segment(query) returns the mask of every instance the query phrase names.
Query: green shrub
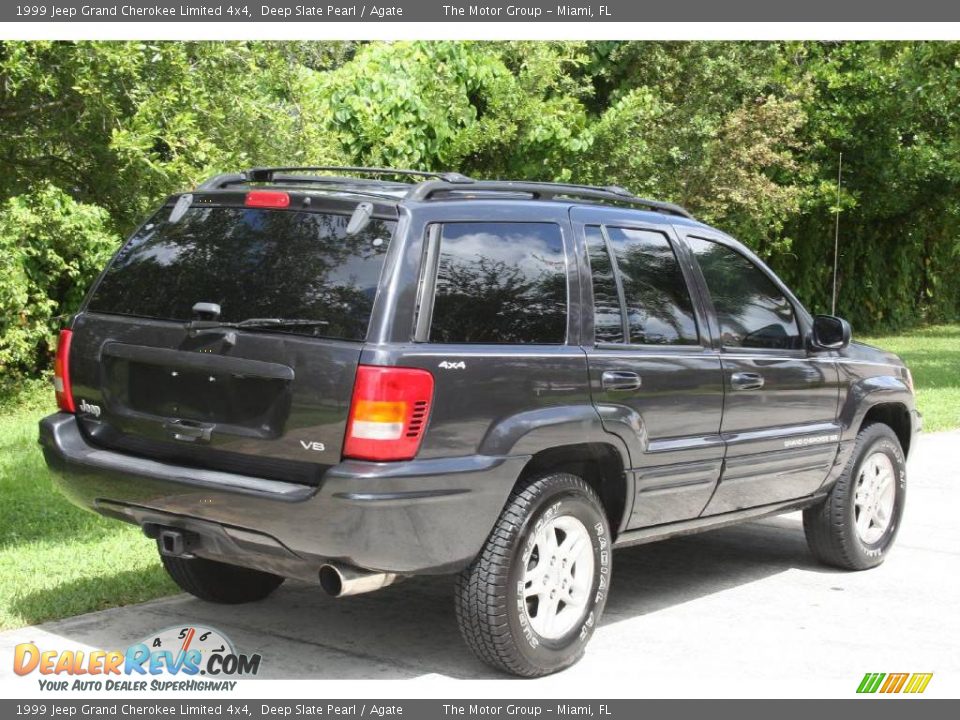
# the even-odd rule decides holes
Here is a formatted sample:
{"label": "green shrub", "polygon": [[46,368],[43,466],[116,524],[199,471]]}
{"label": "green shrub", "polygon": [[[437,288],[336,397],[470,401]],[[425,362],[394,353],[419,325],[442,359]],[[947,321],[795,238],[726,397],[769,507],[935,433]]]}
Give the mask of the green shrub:
{"label": "green shrub", "polygon": [[66,193],[48,183],[9,199],[0,208],[0,372],[8,378],[35,372],[46,365],[55,344],[56,331],[67,315],[79,305],[85,291],[119,243],[119,237],[110,230],[110,219],[105,209],[75,201]]}

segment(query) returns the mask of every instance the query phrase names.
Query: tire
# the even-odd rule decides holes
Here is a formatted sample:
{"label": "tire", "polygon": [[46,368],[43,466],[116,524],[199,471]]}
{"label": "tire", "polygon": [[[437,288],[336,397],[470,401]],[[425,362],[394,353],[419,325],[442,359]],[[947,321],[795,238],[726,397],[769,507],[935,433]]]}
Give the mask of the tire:
{"label": "tire", "polygon": [[202,600],[222,604],[241,604],[264,599],[283,583],[284,577],[256,570],[228,564],[203,558],[185,558],[166,555],[161,552],[160,556],[164,567],[171,578],[181,589]]}
{"label": "tire", "polygon": [[[536,477],[515,488],[476,560],[459,575],[456,586],[456,615],[463,639],[478,658],[495,668],[518,676],[533,677],[554,673],[577,662],[599,621],[608,595],[611,573],[611,541],[608,521],[596,493],[580,478],[572,474],[560,473]],[[557,560],[555,565],[548,565],[547,553]],[[551,575],[551,566],[561,569]],[[551,545],[551,536],[558,545]]]}
{"label": "tire", "polygon": [[[848,464],[823,503],[804,510],[803,521],[808,546],[815,557],[824,564],[848,570],[862,570],[874,567],[882,563],[893,544],[900,526],[906,495],[906,462],[899,440],[889,425],[877,423],[863,428],[858,435]],[[871,494],[870,485],[871,477],[878,488]],[[892,477],[883,480],[892,470]],[[877,508],[876,512],[870,512],[871,507]],[[890,510],[882,512],[887,504]]]}

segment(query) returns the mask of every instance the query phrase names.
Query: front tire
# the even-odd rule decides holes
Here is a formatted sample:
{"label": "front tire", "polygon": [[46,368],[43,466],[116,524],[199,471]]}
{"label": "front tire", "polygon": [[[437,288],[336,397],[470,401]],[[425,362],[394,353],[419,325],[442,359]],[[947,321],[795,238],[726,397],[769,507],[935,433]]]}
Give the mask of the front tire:
{"label": "front tire", "polygon": [[186,558],[167,555],[160,551],[162,563],[168,574],[181,589],[202,600],[222,604],[241,604],[264,599],[283,583],[285,578],[277,575],[198,557]]}
{"label": "front tire", "polygon": [[468,646],[483,661],[500,670],[527,678],[557,672],[578,660],[597,625],[606,602],[611,572],[610,534],[608,521],[596,493],[579,477],[563,472],[531,479],[515,489],[477,559],[459,575],[456,588],[456,612],[460,630]]}
{"label": "front tire", "polygon": [[804,528],[809,548],[817,559],[825,564],[849,570],[862,570],[874,567],[882,563],[893,544],[900,526],[906,495],[906,462],[897,436],[888,425],[876,423],[863,428],[857,437],[852,454],[847,466],[823,503],[805,510],[803,514]]}

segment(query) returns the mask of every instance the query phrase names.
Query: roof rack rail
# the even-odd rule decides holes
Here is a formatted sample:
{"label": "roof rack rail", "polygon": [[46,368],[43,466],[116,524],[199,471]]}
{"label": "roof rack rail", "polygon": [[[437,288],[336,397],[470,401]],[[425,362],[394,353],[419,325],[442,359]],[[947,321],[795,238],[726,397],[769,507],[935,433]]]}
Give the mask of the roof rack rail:
{"label": "roof rack rail", "polygon": [[426,201],[436,194],[447,192],[491,192],[524,194],[538,200],[552,200],[560,198],[577,198],[625,203],[664,213],[691,219],[695,219],[691,213],[681,206],[671,203],[642,198],[619,186],[597,186],[566,183],[484,180],[476,180],[456,172],[437,172],[406,169],[352,166],[286,166],[282,167],[254,167],[240,174],[223,174],[212,177],[198,186],[199,190],[223,189],[231,185],[253,183],[288,182],[339,185],[351,183],[365,183],[376,184],[375,180],[335,176],[311,175],[290,175],[285,173],[339,172],[366,175],[405,175],[429,179],[412,186],[405,196],[409,200]]}
{"label": "roof rack rail", "polygon": [[[438,178],[450,183],[456,183],[473,182],[470,178],[455,172],[438,172],[393,168],[354,166],[293,166],[289,167],[257,167],[249,169],[244,173],[250,182],[269,182],[273,180],[275,175],[279,173],[301,172],[339,172],[372,175],[404,175],[414,177]],[[324,180],[321,175],[319,181]]]}
{"label": "roof rack rail", "polygon": [[246,182],[246,178],[243,174],[229,173],[224,174],[219,174],[206,180],[196,187],[199,190],[206,190],[221,189],[229,185]]}
{"label": "roof rack rail", "polygon": [[197,187],[201,190],[221,189],[231,185],[250,183],[266,183],[283,180],[307,183],[319,183],[341,184],[354,178],[316,175],[305,175],[290,176],[285,173],[299,173],[334,172],[351,173],[361,175],[404,175],[413,177],[436,178],[451,184],[458,184],[474,182],[469,178],[457,172],[435,172],[406,169],[351,166],[286,166],[282,167],[253,167],[239,174],[234,173],[217,175],[207,180]]}
{"label": "roof rack rail", "polygon": [[503,181],[491,181],[481,180],[453,183],[446,182],[442,179],[423,182],[413,187],[407,194],[407,199],[418,201],[427,201],[434,195],[445,192],[493,192],[526,194],[537,200],[551,200],[559,198],[578,198],[626,203],[643,207],[655,211],[691,219],[695,219],[691,213],[681,206],[671,203],[647,199],[635,196],[626,189],[616,186],[597,186],[543,182]]}

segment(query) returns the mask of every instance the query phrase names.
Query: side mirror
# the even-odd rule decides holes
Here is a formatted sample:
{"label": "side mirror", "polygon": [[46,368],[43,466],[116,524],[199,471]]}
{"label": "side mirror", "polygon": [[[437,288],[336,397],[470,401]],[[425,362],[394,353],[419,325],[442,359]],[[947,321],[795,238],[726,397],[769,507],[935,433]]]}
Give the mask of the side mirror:
{"label": "side mirror", "polygon": [[839,350],[848,346],[851,340],[852,331],[849,323],[841,318],[828,315],[818,315],[814,317],[811,340],[811,344],[815,349],[824,350]]}

